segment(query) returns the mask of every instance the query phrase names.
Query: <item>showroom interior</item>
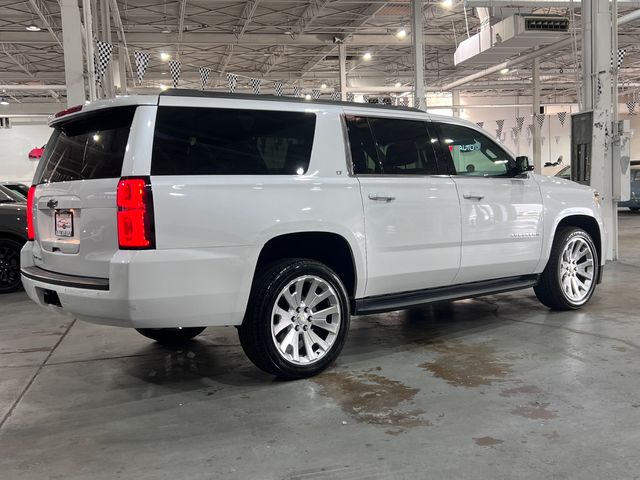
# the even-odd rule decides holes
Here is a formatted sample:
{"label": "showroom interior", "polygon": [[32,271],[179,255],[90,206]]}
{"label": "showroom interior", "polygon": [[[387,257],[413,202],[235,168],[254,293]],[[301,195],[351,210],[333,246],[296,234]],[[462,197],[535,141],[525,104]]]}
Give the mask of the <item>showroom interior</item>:
{"label": "showroom interior", "polygon": [[[21,289],[0,296],[0,479],[225,479],[636,478],[640,467],[640,333],[638,293],[640,275],[640,117],[640,1],[631,0],[0,0],[0,203],[28,205],[26,200],[3,200],[3,185],[31,187],[59,111],[129,96],[170,97],[190,90],[193,98],[256,99],[305,105],[309,111],[327,105],[357,111],[396,111],[464,121],[519,159],[527,156],[533,175],[589,185],[597,191],[603,226],[601,258],[607,261],[591,302],[579,310],[554,311],[537,302],[533,288],[436,302],[368,315],[353,308],[349,335],[340,356],[318,375],[289,381],[259,370],[244,354],[234,326],[211,326],[191,341],[168,345],[152,341],[129,328],[93,324],[40,307]],[[0,215],[0,286],[10,264]],[[24,231],[12,243],[29,244],[24,206],[10,210]]]}

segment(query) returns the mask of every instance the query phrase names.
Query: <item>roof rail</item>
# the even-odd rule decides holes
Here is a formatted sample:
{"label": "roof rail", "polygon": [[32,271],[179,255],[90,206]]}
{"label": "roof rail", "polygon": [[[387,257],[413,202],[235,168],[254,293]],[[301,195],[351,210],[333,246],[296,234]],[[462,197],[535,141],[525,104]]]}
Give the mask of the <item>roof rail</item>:
{"label": "roof rail", "polygon": [[423,111],[412,107],[396,106],[380,104],[373,104],[369,103],[363,104],[351,102],[327,100],[307,100],[302,98],[270,95],[257,95],[240,93],[236,93],[203,91],[191,89],[167,89],[159,94],[160,96],[181,97],[212,98],[217,98],[247,100],[255,100],[297,103],[320,105],[330,105],[392,110],[397,111],[407,111],[424,113]]}

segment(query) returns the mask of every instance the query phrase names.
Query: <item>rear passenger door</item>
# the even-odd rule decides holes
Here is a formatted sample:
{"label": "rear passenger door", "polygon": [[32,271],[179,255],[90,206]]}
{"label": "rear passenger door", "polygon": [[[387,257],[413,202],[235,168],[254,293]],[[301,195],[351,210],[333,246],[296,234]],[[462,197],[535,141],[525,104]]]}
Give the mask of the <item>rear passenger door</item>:
{"label": "rear passenger door", "polygon": [[441,149],[440,163],[448,162],[456,183],[460,200],[462,219],[462,249],[460,270],[455,280],[455,284],[529,274],[533,273],[541,254],[543,234],[543,206],[539,186],[529,173],[516,175],[513,171],[516,162],[504,149],[480,132],[470,127],[442,122],[434,125],[440,129]]}
{"label": "rear passenger door", "polygon": [[449,176],[441,174],[434,148],[437,138],[428,134],[426,121],[347,114],[346,118],[353,169],[353,174],[359,179],[365,220],[368,277],[365,296],[372,296],[450,285],[459,268],[461,236],[459,203],[454,182]]}

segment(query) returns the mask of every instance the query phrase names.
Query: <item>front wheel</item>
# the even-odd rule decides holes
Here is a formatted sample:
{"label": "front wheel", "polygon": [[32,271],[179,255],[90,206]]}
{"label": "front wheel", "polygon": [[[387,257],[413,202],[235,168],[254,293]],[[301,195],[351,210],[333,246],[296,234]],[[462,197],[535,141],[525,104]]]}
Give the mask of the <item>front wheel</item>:
{"label": "front wheel", "polygon": [[599,266],[597,250],[592,239],[588,233],[582,229],[574,227],[567,227],[558,231],[554,240],[549,260],[538,284],[534,289],[536,295],[541,302],[552,309],[561,310],[574,310],[579,308],[589,301],[595,289]]}
{"label": "front wheel", "polygon": [[168,345],[174,345],[184,343],[190,340],[204,331],[206,327],[187,327],[183,328],[177,327],[179,328],[147,328],[135,329],[141,334],[146,337],[156,341],[161,344]]}
{"label": "front wheel", "polygon": [[286,379],[304,378],[318,374],[334,361],[345,343],[349,327],[350,315],[346,291],[339,277],[327,266],[316,261],[304,259],[288,259],[276,263],[259,274],[254,283],[245,319],[238,330],[240,342],[249,359],[262,370]]}

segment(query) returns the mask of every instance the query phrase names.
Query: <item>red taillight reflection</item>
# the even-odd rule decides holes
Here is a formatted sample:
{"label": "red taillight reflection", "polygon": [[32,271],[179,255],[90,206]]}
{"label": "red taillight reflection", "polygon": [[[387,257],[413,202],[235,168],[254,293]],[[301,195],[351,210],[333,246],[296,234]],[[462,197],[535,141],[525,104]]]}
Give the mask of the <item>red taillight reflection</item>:
{"label": "red taillight reflection", "polygon": [[35,186],[31,186],[28,191],[27,202],[27,236],[29,241],[33,241],[35,239],[34,218],[34,213],[33,208],[34,206]]}
{"label": "red taillight reflection", "polygon": [[152,195],[149,178],[124,178],[119,181],[117,189],[117,220],[119,247],[123,249],[150,249],[155,248],[155,242]]}
{"label": "red taillight reflection", "polygon": [[79,105],[71,107],[70,107],[64,110],[58,112],[54,114],[54,118],[59,118],[66,115],[73,113],[75,113],[82,110],[83,105]]}

